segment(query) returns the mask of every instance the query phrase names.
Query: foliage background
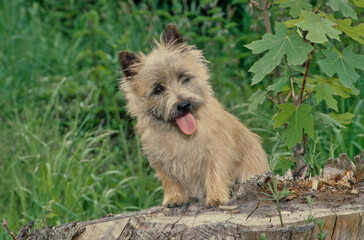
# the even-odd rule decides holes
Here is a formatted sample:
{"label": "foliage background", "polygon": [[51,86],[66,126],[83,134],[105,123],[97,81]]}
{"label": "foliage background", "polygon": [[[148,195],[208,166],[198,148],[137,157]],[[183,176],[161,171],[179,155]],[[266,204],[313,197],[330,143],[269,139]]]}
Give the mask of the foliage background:
{"label": "foliage background", "polygon": [[[273,128],[272,117],[277,111],[270,103],[260,105],[255,113],[248,110],[248,99],[261,85],[250,86],[252,76],[247,71],[258,58],[243,46],[261,37],[265,32],[262,13],[256,11],[251,17],[248,0],[234,1],[160,1],[68,0],[64,1],[42,0],[2,0],[0,7],[0,217],[5,218],[14,232],[23,224],[33,220],[40,226],[100,217],[107,214],[146,208],[160,203],[163,194],[159,183],[153,176],[153,171],[140,151],[140,146],[133,129],[134,120],[128,117],[122,95],[118,90],[118,80],[121,76],[117,56],[118,50],[149,52],[153,42],[168,23],[174,22],[186,41],[202,49],[210,62],[211,80],[217,98],[252,130],[262,136],[265,150],[270,154],[278,152],[284,156],[290,156],[290,150],[285,147],[283,139]],[[337,99],[340,112],[351,112],[357,115],[346,129],[327,128],[323,123],[317,123],[318,134],[309,142],[307,160],[310,165],[321,167],[327,158],[346,152],[351,157],[357,154],[364,145],[364,127],[363,104],[364,78],[362,72],[357,86],[361,94],[348,99]],[[272,23],[286,18],[288,10],[272,5],[270,11]],[[357,9],[359,22],[363,22],[363,9]],[[311,63],[310,70],[321,71],[316,63]],[[353,42],[356,52],[363,52],[362,47]],[[0,238],[7,239],[3,227],[0,231]],[[323,112],[328,111],[323,103],[319,106]]]}

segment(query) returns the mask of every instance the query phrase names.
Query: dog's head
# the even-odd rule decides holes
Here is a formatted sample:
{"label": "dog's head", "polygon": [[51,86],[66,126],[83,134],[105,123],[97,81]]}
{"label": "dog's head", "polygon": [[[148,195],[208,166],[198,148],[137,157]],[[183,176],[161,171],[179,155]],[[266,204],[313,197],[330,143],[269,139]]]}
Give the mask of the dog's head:
{"label": "dog's head", "polygon": [[119,61],[125,77],[121,80],[121,89],[123,90],[128,101],[128,106],[130,113],[138,118],[151,116],[155,119],[167,123],[177,124],[182,132],[188,135],[193,134],[196,130],[196,113],[200,107],[204,105],[212,95],[212,89],[208,82],[209,77],[206,65],[206,61],[202,55],[201,51],[194,49],[194,47],[186,44],[177,30],[174,25],[170,24],[165,29],[160,38],[160,43],[156,42],[156,46],[149,55],[131,53],[123,51],[119,53]]}

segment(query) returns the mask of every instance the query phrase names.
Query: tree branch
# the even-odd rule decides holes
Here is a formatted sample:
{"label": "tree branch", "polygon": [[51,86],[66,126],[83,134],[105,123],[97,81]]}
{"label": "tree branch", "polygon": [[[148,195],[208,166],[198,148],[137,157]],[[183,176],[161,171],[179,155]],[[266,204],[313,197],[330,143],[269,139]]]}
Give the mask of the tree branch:
{"label": "tree branch", "polygon": [[268,33],[272,33],[272,30],[269,18],[268,10],[266,2],[266,0],[261,0],[261,9],[263,13],[264,18],[264,22],[267,34]]}
{"label": "tree branch", "polygon": [[300,105],[303,101],[302,98],[306,82],[306,80],[307,76],[310,63],[310,62],[312,58],[313,52],[315,51],[314,44],[315,43],[311,43],[311,45],[312,45],[314,49],[311,51],[308,59],[306,65],[306,70],[304,76],[302,85],[299,99],[299,103]]}
{"label": "tree branch", "polygon": [[[261,0],[261,9],[263,13],[264,18],[264,22],[266,30],[267,33],[271,33],[272,35],[272,29],[269,17],[268,9],[267,5],[266,0]],[[281,91],[277,95],[278,100],[278,104],[280,104],[284,103],[284,99]],[[274,77],[277,78],[279,77],[279,73],[278,66],[274,69]]]}
{"label": "tree branch", "polygon": [[269,96],[268,94],[264,95],[270,100],[275,103],[278,104],[278,101],[273,97],[275,96]]}

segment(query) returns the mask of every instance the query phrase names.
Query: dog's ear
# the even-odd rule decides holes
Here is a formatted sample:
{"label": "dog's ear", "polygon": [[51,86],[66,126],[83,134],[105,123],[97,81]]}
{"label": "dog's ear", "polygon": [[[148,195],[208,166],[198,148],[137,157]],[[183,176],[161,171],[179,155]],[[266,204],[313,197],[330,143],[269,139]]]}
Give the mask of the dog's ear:
{"label": "dog's ear", "polygon": [[173,24],[168,24],[170,25],[167,25],[163,33],[162,33],[160,41],[166,45],[170,44],[175,45],[181,44],[184,42],[180,34],[176,28]]}
{"label": "dog's ear", "polygon": [[125,77],[129,77],[135,75],[136,73],[133,69],[129,68],[134,64],[140,62],[140,58],[135,53],[123,51],[120,51],[119,54],[119,59],[120,65],[125,76]]}

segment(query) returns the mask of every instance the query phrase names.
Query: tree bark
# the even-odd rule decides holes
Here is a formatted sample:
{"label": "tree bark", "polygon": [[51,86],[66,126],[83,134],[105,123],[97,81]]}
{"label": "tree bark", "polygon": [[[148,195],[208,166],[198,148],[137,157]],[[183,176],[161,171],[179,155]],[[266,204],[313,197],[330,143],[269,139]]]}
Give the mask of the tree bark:
{"label": "tree bark", "polygon": [[[26,239],[70,239],[74,240],[107,239],[250,239],[260,239],[261,234],[265,233],[267,239],[315,239],[320,230],[316,224],[306,222],[310,214],[317,219],[324,220],[324,229],[327,233],[327,239],[364,239],[364,184],[357,188],[360,192],[353,197],[356,201],[345,204],[336,203],[332,204],[319,203],[315,205],[311,213],[307,203],[302,203],[300,199],[282,202],[281,207],[285,227],[281,229],[277,211],[273,202],[264,201],[256,199],[248,194],[256,195],[247,191],[245,196],[240,199],[236,198],[230,205],[207,209],[200,202],[175,208],[164,208],[160,206],[137,212],[126,213],[83,222],[74,222],[62,226],[37,229],[30,235],[17,236],[17,240]],[[339,195],[339,199],[347,197]]]}

